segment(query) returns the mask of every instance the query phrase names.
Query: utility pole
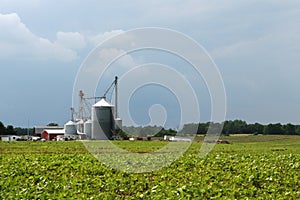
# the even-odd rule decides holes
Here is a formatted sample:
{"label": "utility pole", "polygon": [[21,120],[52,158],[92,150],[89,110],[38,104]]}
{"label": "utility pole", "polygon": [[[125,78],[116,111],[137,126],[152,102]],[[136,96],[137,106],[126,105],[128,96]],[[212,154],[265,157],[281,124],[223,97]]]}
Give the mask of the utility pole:
{"label": "utility pole", "polygon": [[114,81],[115,85],[115,118],[118,118],[118,78],[119,77],[115,76],[115,83]]}
{"label": "utility pole", "polygon": [[29,139],[29,118],[27,121],[27,135]]}
{"label": "utility pole", "polygon": [[79,96],[80,100],[79,104],[78,117],[79,119],[83,119],[83,98],[84,94],[82,90],[79,91]]}

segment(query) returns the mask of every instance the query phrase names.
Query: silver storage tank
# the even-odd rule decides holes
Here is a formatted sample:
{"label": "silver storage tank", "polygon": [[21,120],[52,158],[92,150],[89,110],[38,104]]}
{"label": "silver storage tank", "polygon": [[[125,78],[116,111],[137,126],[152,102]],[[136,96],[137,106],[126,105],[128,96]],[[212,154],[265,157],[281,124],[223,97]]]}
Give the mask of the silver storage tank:
{"label": "silver storage tank", "polygon": [[92,133],[92,120],[88,119],[90,120],[87,120],[84,124],[84,133],[86,133],[87,139],[91,139]]}
{"label": "silver storage tank", "polygon": [[77,135],[76,123],[72,122],[74,121],[70,121],[68,122],[64,125],[65,133],[66,136]]}
{"label": "silver storage tank", "polygon": [[76,124],[77,126],[77,130],[81,133],[85,132],[84,131],[84,122],[81,118]]}
{"label": "silver storage tank", "polygon": [[114,131],[114,127],[113,110],[113,106],[107,102],[103,97],[101,100],[92,106],[92,139],[99,140],[104,140],[111,139]]}
{"label": "silver storage tank", "polygon": [[122,119],[120,118],[116,118],[115,121],[115,130],[121,130],[122,128]]}

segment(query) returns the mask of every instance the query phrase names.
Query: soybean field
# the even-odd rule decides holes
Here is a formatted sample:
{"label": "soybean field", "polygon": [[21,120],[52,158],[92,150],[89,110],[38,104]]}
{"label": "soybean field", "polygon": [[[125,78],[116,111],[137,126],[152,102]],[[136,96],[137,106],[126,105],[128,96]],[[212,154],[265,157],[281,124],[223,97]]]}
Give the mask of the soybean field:
{"label": "soybean field", "polygon": [[[204,158],[199,158],[199,152],[204,138],[198,135],[187,151],[173,163],[158,170],[146,173],[129,173],[110,168],[99,161],[86,149],[83,143],[79,141],[57,142],[31,142],[27,141],[5,142],[0,142],[0,199],[300,199],[300,136],[259,135],[225,136],[220,139],[227,141],[231,144],[216,144],[213,150]],[[165,146],[169,142],[159,141],[112,141],[115,145],[128,151],[140,153],[152,152]],[[139,162],[148,162],[142,160]]]}

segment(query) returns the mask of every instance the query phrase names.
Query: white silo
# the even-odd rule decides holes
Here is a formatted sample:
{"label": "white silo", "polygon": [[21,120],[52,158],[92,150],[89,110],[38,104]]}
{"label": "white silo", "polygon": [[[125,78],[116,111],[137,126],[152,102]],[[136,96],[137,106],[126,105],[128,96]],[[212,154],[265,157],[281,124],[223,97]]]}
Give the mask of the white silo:
{"label": "white silo", "polygon": [[120,118],[116,118],[115,121],[115,130],[121,130],[122,128],[122,119]]}
{"label": "white silo", "polygon": [[78,122],[77,120],[76,126],[78,131],[82,133],[84,132],[84,122],[81,118]]}
{"label": "white silo", "polygon": [[86,133],[88,139],[91,139],[92,133],[92,120],[88,119],[90,120],[87,120],[84,124],[84,133]]}
{"label": "white silo", "polygon": [[72,122],[74,121],[70,121],[68,122],[64,125],[65,133],[66,136],[76,135],[77,134],[76,123]]}
{"label": "white silo", "polygon": [[114,125],[113,110],[113,106],[104,99],[106,98],[102,98],[101,100],[92,106],[92,139],[100,140],[104,140],[111,139],[114,131]]}

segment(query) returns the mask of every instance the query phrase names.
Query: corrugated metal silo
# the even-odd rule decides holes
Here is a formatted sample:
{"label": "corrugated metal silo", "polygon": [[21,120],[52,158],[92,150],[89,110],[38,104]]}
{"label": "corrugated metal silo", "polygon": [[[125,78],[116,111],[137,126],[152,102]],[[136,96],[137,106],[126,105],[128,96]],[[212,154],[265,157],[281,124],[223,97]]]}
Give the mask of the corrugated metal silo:
{"label": "corrugated metal silo", "polygon": [[67,122],[64,126],[65,131],[65,135],[69,136],[71,135],[75,135],[77,134],[76,123],[72,122],[74,121],[71,121]]}
{"label": "corrugated metal silo", "polygon": [[87,120],[84,124],[84,133],[86,133],[88,139],[91,139],[92,133],[92,120],[88,119],[90,120]]}
{"label": "corrugated metal silo", "polygon": [[81,118],[76,124],[77,130],[82,133],[84,132],[84,122]]}
{"label": "corrugated metal silo", "polygon": [[113,109],[114,106],[113,106],[107,102],[103,97],[101,100],[92,106],[92,139],[100,140],[104,140],[111,139],[114,129]]}
{"label": "corrugated metal silo", "polygon": [[122,119],[120,118],[116,118],[115,121],[115,130],[121,130],[122,128]]}

